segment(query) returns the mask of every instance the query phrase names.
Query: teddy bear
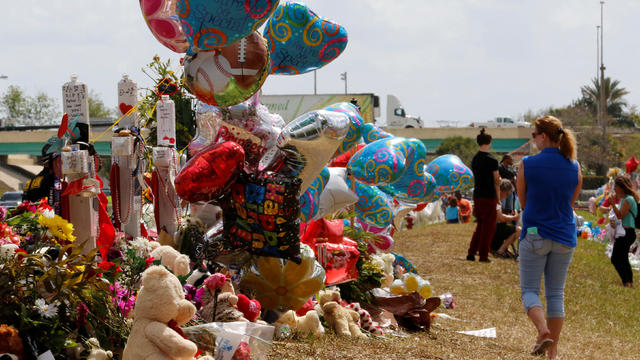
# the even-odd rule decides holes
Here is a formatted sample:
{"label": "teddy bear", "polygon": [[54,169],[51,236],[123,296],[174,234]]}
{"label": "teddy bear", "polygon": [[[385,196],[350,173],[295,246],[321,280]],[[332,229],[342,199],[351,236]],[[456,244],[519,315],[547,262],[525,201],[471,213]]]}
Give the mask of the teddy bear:
{"label": "teddy bear", "polygon": [[385,277],[383,281],[382,287],[389,287],[394,279],[394,270],[393,263],[395,260],[395,255],[388,253],[382,253],[380,254],[371,254],[370,257],[372,263],[382,269]]}
{"label": "teddy bear", "polygon": [[[213,300],[214,292],[206,291],[202,297],[203,306],[200,310],[200,315],[206,322],[221,322],[244,321],[248,321],[237,307],[238,297],[231,292],[223,292],[218,295],[217,305]],[[215,316],[214,313],[214,307],[215,309]]]}
{"label": "teddy bear", "polygon": [[177,327],[186,323],[194,316],[196,309],[194,305],[185,299],[181,284],[177,277],[162,266],[150,266],[142,275],[142,286],[139,291],[135,305],[133,325],[123,354],[123,360],[154,359],[158,358],[171,359],[193,359],[198,349],[194,343],[182,337]]}
{"label": "teddy bear", "polygon": [[89,360],[105,360],[112,359],[113,355],[111,351],[106,351],[100,347],[99,341],[95,338],[91,338],[87,340],[87,344],[90,349],[90,353],[86,359]]}
{"label": "teddy bear", "polygon": [[334,290],[326,290],[320,292],[318,296],[319,305],[324,315],[325,320],[330,327],[332,327],[339,336],[352,336],[360,338],[367,337],[361,331],[358,322],[360,318],[357,312],[343,307],[340,303],[341,302],[340,293]]}
{"label": "teddy bear", "polygon": [[318,313],[314,310],[307,311],[306,315],[298,316],[293,310],[289,310],[280,317],[276,322],[280,324],[288,324],[293,332],[302,336],[307,336],[308,334],[312,334],[316,336],[324,335],[325,330],[320,321]]}
{"label": "teddy bear", "polygon": [[17,330],[13,327],[8,325],[2,324],[0,327],[0,355],[8,355],[14,359],[23,360],[23,352],[24,352],[22,340]]}
{"label": "teddy bear", "polygon": [[179,252],[172,247],[167,245],[163,245],[156,248],[152,251],[150,256],[154,258],[154,260],[161,260],[162,265],[166,266],[173,271],[174,275],[181,276],[187,275],[190,271],[190,260],[188,256]]}

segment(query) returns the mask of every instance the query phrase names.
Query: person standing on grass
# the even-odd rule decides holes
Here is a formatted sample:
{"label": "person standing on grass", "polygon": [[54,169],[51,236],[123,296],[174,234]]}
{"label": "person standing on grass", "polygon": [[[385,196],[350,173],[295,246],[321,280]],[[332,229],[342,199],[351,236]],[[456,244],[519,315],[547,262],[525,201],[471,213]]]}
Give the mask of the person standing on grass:
{"label": "person standing on grass", "polygon": [[[580,167],[576,159],[577,148],[575,138],[571,131],[563,128],[560,120],[550,115],[536,120],[532,139],[541,153],[523,158],[517,177],[517,190],[521,205],[524,210],[522,218],[523,225],[519,247],[519,261],[521,297],[525,311],[537,330],[537,339],[532,354],[539,355],[547,354],[550,359],[555,359],[564,317],[564,290],[566,277],[576,244],[576,227],[573,214],[573,205],[581,191],[582,177]],[[544,273],[545,293],[547,308],[546,317],[539,297],[541,280]]]}
{"label": "person standing on grass", "polygon": [[490,244],[493,238],[496,228],[496,209],[500,208],[499,191],[499,187],[500,179],[498,171],[498,160],[488,152],[492,141],[492,137],[483,127],[476,139],[479,146],[479,150],[473,158],[471,165],[475,183],[473,195],[475,216],[477,220],[477,224],[471,240],[466,259],[470,261],[475,261],[475,255],[479,252],[479,262],[491,262],[488,257]]}
{"label": "person standing on grass", "polygon": [[618,206],[613,205],[611,208],[614,212],[617,218],[622,220],[622,224],[625,231],[625,235],[615,239],[611,260],[625,287],[633,287],[633,277],[628,255],[631,245],[636,241],[635,224],[635,216],[638,210],[637,203],[640,199],[639,195],[633,188],[630,179],[624,176],[616,176],[614,183],[614,189],[615,195],[609,196],[609,202],[614,205],[616,198],[620,201]]}

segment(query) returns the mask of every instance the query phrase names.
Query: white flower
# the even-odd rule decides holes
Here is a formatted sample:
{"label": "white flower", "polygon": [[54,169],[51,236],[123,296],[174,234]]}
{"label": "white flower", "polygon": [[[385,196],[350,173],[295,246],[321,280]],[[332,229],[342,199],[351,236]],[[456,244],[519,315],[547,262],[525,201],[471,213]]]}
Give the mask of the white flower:
{"label": "white flower", "polygon": [[148,257],[151,252],[152,251],[150,242],[145,238],[143,237],[136,237],[136,238],[130,241],[129,242],[127,247],[134,250],[135,251],[137,256],[144,257]]}
{"label": "white flower", "polygon": [[40,298],[35,301],[35,305],[34,308],[38,311],[40,315],[47,318],[51,318],[57,315],[58,308],[58,304],[57,303],[47,304],[46,303],[44,299]]}
{"label": "white flower", "polygon": [[55,213],[52,209],[49,209],[42,211],[42,213],[41,213],[43,217],[49,218],[51,219],[55,217]]}

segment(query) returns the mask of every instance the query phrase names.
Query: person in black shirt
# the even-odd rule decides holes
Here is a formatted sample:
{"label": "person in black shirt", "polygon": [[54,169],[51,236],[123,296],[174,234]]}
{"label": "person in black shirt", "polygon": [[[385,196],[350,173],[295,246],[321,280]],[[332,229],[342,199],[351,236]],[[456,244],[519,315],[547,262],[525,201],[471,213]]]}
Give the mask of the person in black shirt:
{"label": "person in black shirt", "polygon": [[496,211],[499,207],[500,202],[499,195],[499,189],[500,177],[498,171],[498,160],[489,153],[492,140],[491,134],[486,133],[484,127],[477,137],[477,142],[480,148],[472,160],[471,166],[474,177],[475,185],[473,194],[474,202],[474,214],[477,220],[477,224],[471,240],[466,260],[475,261],[475,255],[479,252],[479,261],[484,262],[491,262],[488,257],[490,245],[496,229]]}
{"label": "person in black shirt", "polygon": [[[509,180],[515,188],[515,184],[516,174],[513,168],[513,160],[511,155],[507,154],[503,156],[498,169],[500,178]],[[515,191],[509,194],[506,199],[502,200],[501,207],[502,205],[502,211],[506,214],[512,214],[515,209],[515,195],[516,197]]]}

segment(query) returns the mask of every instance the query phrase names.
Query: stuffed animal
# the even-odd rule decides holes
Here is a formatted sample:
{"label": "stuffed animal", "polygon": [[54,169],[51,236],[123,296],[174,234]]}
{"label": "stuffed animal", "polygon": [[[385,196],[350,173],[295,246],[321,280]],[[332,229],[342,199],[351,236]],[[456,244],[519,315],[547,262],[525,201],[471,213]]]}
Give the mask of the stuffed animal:
{"label": "stuffed animal", "polygon": [[246,295],[242,294],[237,294],[238,299],[237,306],[238,310],[242,312],[245,318],[251,322],[255,322],[259,316],[261,311],[261,305],[259,301],[254,299],[249,299]]}
{"label": "stuffed animal", "polygon": [[[206,322],[223,322],[244,321],[248,321],[244,316],[242,312],[238,310],[237,305],[238,301],[238,297],[231,292],[223,292],[218,295],[217,305],[213,300],[214,292],[210,291],[207,291],[203,294],[202,299],[203,305],[200,311],[200,315]],[[215,309],[215,317],[214,314],[214,307]]]}
{"label": "stuffed animal", "polygon": [[377,323],[373,321],[369,312],[361,307],[359,303],[355,302],[356,303],[349,303],[346,307],[358,313],[360,320],[360,324],[363,329],[376,335],[382,336],[383,332],[381,328]]}
{"label": "stuffed animal", "polygon": [[8,325],[2,324],[0,327],[0,355],[4,355],[13,356],[14,359],[22,360],[24,355],[23,354],[23,345],[22,340],[17,330],[13,327]]}
{"label": "stuffed animal", "polygon": [[174,274],[178,276],[182,276],[186,275],[191,271],[189,266],[190,262],[189,256],[182,254],[170,246],[163,245],[158,247],[151,252],[151,256],[156,260],[161,260],[162,265],[166,266],[171,269]]}
{"label": "stuffed animal", "polygon": [[370,255],[371,261],[372,263],[382,269],[385,276],[385,280],[383,282],[382,287],[389,287],[394,279],[394,270],[393,263],[395,260],[395,255],[388,253],[382,253],[380,254],[374,254]]}
{"label": "stuffed animal", "polygon": [[362,338],[366,337],[361,331],[358,325],[358,321],[360,317],[357,312],[346,308],[340,305],[340,294],[338,291],[330,290],[321,291],[318,297],[319,304],[324,314],[324,318],[328,325],[332,327],[339,336],[352,336]]}
{"label": "stuffed animal", "polygon": [[288,324],[293,332],[302,336],[306,336],[310,334],[317,336],[323,335],[325,331],[320,321],[318,314],[315,310],[310,310],[303,316],[297,316],[293,310],[289,310],[278,319],[276,323],[284,324]]}
{"label": "stuffed animal", "polygon": [[112,359],[113,355],[111,351],[106,351],[100,347],[99,341],[95,338],[91,338],[87,340],[87,344],[90,348],[90,355],[85,359],[90,360],[105,360]]}
{"label": "stuffed animal", "polygon": [[156,359],[162,358],[167,359],[193,359],[198,349],[194,343],[182,337],[175,327],[186,323],[192,318],[196,311],[195,306],[185,299],[181,284],[177,277],[162,266],[151,266],[142,274],[142,286],[139,291],[134,309],[134,321],[123,355],[123,360]]}

